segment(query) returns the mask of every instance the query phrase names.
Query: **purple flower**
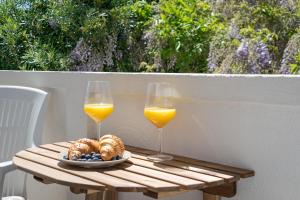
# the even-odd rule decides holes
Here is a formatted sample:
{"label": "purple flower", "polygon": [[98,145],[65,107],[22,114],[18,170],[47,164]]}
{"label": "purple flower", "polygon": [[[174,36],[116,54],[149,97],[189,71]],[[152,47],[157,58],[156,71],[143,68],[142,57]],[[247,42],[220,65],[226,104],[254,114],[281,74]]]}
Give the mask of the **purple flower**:
{"label": "purple flower", "polygon": [[212,43],[211,41],[209,55],[207,60],[208,62],[208,66],[209,72],[213,72],[218,66],[218,52],[220,52],[220,49],[215,46],[213,41]]}
{"label": "purple flower", "polygon": [[243,40],[236,52],[236,56],[239,57],[237,58],[242,60],[247,58],[249,54],[249,45],[248,41],[244,40]]}
{"label": "purple flower", "polygon": [[234,22],[231,22],[230,28],[230,32],[229,34],[230,38],[234,39],[238,39],[240,40],[242,38],[240,34],[239,35],[239,30],[237,26]]}
{"label": "purple flower", "polygon": [[212,62],[208,62],[208,67],[210,72],[213,72],[217,67],[217,65],[216,64]]}
{"label": "purple flower", "polygon": [[254,74],[259,74],[260,73],[260,69],[255,62],[251,61],[248,62],[248,67],[249,73]]}
{"label": "purple flower", "polygon": [[259,65],[261,65],[263,68],[266,67],[271,64],[271,59],[269,51],[267,45],[262,42],[258,42],[256,45],[255,51]]}

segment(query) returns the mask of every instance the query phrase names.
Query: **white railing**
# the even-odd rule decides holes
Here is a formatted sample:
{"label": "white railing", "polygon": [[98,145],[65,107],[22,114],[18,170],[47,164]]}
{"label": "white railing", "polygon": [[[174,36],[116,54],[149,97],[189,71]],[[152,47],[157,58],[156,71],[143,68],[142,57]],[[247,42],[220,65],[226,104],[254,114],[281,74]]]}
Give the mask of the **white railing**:
{"label": "white railing", "polygon": [[[104,122],[102,132],[118,134],[128,144],[154,149],[158,148],[158,140],[154,127],[143,117],[143,109],[145,97],[146,83],[156,81],[165,81],[170,82],[176,87],[178,95],[177,102],[177,116],[164,130],[164,150],[168,152],[255,170],[257,176],[239,183],[237,196],[232,199],[245,200],[294,200],[299,198],[300,167],[300,122],[300,76],[216,75],[186,74],[143,74],[121,73],[79,73],[57,72],[24,72],[0,71],[0,84],[21,85],[35,87],[43,89],[50,93],[49,107],[45,125],[44,143],[74,139],[88,135],[92,136],[95,129],[92,122],[88,121],[82,110],[82,106],[86,84],[88,80],[109,80],[112,86],[115,108],[114,113]],[[58,200],[83,198],[72,194],[64,187],[56,185],[48,186],[31,181],[28,187],[30,199]],[[200,192],[192,192],[172,199],[200,199]],[[140,194],[121,194],[119,199],[148,199]]]}

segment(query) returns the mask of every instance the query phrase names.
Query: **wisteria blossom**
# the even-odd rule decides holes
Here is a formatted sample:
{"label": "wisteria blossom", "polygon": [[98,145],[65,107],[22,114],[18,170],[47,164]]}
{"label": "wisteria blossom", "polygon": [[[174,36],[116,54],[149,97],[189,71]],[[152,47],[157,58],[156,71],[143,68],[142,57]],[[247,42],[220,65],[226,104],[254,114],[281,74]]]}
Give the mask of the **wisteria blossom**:
{"label": "wisteria blossom", "polygon": [[291,64],[295,61],[295,57],[298,52],[299,52],[300,46],[300,34],[296,34],[292,36],[286,47],[284,51],[283,57],[281,63],[280,73],[285,74],[290,74],[291,72],[290,68],[290,64]]}
{"label": "wisteria blossom", "polygon": [[249,53],[249,42],[245,40],[243,40],[240,45],[236,52],[236,56],[240,59],[246,59],[248,57]]}
{"label": "wisteria blossom", "polygon": [[262,42],[258,42],[256,45],[256,47],[255,51],[258,61],[259,64],[264,68],[268,67],[271,63],[271,59],[270,54],[268,48],[266,44]]}

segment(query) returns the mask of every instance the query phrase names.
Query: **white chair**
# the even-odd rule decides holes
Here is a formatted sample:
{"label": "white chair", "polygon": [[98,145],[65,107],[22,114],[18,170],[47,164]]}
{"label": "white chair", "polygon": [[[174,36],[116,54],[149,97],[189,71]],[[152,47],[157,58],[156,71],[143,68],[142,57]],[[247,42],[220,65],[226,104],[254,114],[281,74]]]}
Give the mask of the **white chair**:
{"label": "white chair", "polygon": [[13,86],[0,86],[0,197],[3,200],[18,200],[26,198],[26,173],[17,170],[12,171],[16,169],[11,160],[15,153],[21,150],[41,144],[42,138],[42,132],[44,117],[47,105],[47,93],[41,90],[27,87]]}

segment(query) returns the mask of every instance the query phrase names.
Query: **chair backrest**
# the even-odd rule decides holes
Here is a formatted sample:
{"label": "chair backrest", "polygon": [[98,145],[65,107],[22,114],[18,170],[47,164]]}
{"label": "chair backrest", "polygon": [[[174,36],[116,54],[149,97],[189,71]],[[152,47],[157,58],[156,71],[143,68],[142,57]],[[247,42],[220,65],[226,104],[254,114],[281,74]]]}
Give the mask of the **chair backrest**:
{"label": "chair backrest", "polygon": [[[47,93],[41,90],[27,87],[13,86],[0,86],[0,162],[11,160],[15,153],[21,150],[40,144],[42,140],[42,132],[44,117],[46,109],[47,101],[46,99]],[[5,184],[2,196],[19,195],[24,194],[24,183],[25,177],[24,173],[18,172],[10,172],[5,178]]]}

